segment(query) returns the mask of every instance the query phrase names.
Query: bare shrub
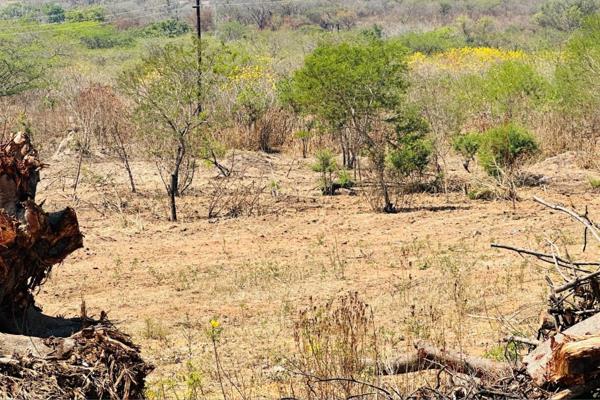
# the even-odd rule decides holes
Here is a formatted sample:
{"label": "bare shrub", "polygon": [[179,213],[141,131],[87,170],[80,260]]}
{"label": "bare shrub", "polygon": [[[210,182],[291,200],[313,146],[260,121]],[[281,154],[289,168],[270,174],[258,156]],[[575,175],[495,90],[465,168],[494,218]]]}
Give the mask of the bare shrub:
{"label": "bare shrub", "polygon": [[260,198],[266,193],[267,186],[254,180],[249,181],[243,176],[231,176],[213,180],[208,191],[209,204],[208,205],[208,219],[221,218],[235,218],[245,216],[251,216],[262,215],[264,208]]}
{"label": "bare shrub", "polygon": [[378,360],[377,340],[371,308],[361,300],[356,292],[352,292],[319,306],[313,304],[301,311],[294,326],[295,356],[290,362],[292,372],[300,376],[300,386],[295,394],[298,398],[315,399],[345,399],[374,391],[370,386],[375,378],[375,372],[367,360]]}

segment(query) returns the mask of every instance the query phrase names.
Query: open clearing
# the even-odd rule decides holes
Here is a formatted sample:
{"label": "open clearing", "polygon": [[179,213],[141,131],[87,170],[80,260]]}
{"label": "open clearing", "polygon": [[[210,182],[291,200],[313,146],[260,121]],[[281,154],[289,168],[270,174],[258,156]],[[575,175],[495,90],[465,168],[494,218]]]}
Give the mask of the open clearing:
{"label": "open clearing", "polygon": [[[580,207],[588,205],[592,215],[600,208],[600,199],[589,188],[585,173],[570,162],[575,158],[567,154],[547,160],[529,169],[543,168],[550,180],[547,186],[521,190],[523,199],[513,211],[510,202],[470,201],[463,193],[432,195],[418,194],[414,202],[422,207],[395,214],[374,213],[359,195],[322,196],[315,188],[315,174],[308,169],[309,161],[276,154],[240,153],[238,164],[248,179],[266,186],[276,179],[279,189],[276,197],[267,193],[261,200],[261,215],[213,220],[206,219],[209,188],[216,179],[214,171],[202,169],[190,195],[180,198],[181,222],[176,225],[163,219],[169,207],[161,191],[161,181],[150,164],[136,163],[134,167],[141,193],[134,196],[121,190],[127,186],[117,165],[101,161],[88,165],[76,205],[86,245],[56,269],[38,297],[46,313],[53,315],[78,315],[81,299],[86,301],[89,314],[97,315],[104,309],[118,327],[133,335],[143,348],[143,355],[157,366],[150,380],[158,381],[180,370],[190,353],[210,375],[210,342],[205,332],[212,318],[221,322],[223,330],[221,343],[225,369],[241,369],[260,379],[286,357],[293,345],[292,325],[299,309],[353,290],[373,308],[384,350],[401,351],[415,336],[482,356],[497,347],[504,335],[516,333],[535,337],[539,312],[544,308],[547,289],[540,266],[509,253],[490,249],[492,241],[542,250],[548,238],[560,243],[573,257],[580,252],[581,230],[565,216],[549,212],[528,199],[535,195]],[[70,189],[60,190],[66,170],[73,167],[66,161],[54,162],[43,173],[39,199],[45,199],[48,210],[73,204]],[[122,204],[121,213],[108,212],[114,204]],[[457,161],[452,174],[461,174],[462,165]]]}

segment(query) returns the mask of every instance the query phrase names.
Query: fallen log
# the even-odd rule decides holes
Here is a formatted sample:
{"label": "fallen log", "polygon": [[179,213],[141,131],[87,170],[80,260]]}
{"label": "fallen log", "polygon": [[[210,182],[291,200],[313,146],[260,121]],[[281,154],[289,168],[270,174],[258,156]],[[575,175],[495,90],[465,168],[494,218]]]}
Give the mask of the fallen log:
{"label": "fallen log", "polygon": [[566,336],[564,341],[557,345],[552,346],[552,357],[548,365],[548,371],[547,382],[557,384],[563,386],[573,386],[587,383],[600,378],[600,335],[577,338]]}
{"label": "fallen log", "polygon": [[380,364],[378,369],[381,375],[396,375],[415,372],[430,369],[441,369],[446,368],[455,372],[479,378],[494,380],[502,377],[511,376],[513,372],[513,368],[507,363],[498,362],[483,358],[472,356],[457,352],[444,349],[439,349],[431,345],[424,342],[415,343],[416,353],[402,356],[390,362],[384,362]]}

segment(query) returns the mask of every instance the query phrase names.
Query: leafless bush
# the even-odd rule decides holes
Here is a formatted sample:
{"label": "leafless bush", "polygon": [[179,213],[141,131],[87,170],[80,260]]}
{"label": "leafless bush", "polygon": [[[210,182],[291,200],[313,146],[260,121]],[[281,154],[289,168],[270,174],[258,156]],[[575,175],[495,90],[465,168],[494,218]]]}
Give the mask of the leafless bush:
{"label": "leafless bush", "polygon": [[243,176],[231,176],[224,178],[215,179],[210,183],[210,187],[208,191],[209,204],[208,205],[208,219],[221,218],[235,218],[243,216],[250,216],[261,215],[264,211],[264,207],[261,201],[262,196],[266,193],[267,186],[255,180],[249,181]]}
{"label": "leafless bush", "polygon": [[313,304],[301,311],[294,327],[295,353],[294,358],[290,360],[290,370],[300,378],[300,384],[294,396],[307,399],[346,399],[372,392],[375,378],[375,372],[367,360],[378,360],[377,340],[371,308],[361,300],[356,292],[351,292],[337,299],[331,300],[320,306]]}

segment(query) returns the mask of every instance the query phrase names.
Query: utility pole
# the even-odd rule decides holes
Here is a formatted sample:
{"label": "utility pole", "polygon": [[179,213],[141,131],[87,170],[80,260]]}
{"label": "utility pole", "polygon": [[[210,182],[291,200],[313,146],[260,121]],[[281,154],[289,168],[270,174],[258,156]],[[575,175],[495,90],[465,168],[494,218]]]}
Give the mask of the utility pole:
{"label": "utility pole", "polygon": [[202,106],[201,102],[202,96],[202,42],[201,44],[202,36],[202,32],[201,9],[201,0],[195,0],[195,6],[192,7],[196,9],[196,19],[197,41],[197,55],[198,77],[198,83],[197,81],[198,89],[198,94],[197,92],[198,99],[197,112],[198,114],[202,112]]}

